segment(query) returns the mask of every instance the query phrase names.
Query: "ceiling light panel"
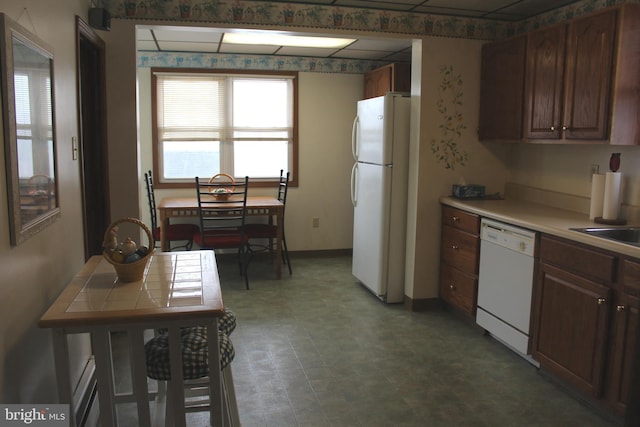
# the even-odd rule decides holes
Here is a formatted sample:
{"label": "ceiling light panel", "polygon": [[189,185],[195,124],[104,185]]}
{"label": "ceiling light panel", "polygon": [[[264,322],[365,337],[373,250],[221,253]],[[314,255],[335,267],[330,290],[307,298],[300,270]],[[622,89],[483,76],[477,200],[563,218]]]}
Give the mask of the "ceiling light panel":
{"label": "ceiling light panel", "polygon": [[246,45],[228,44],[224,43],[220,45],[219,53],[227,53],[248,54],[267,55],[271,55],[276,54],[280,46],[254,45]]}
{"label": "ceiling light panel", "polygon": [[325,48],[342,48],[352,43],[356,39],[322,37],[304,36],[296,36],[285,34],[270,32],[249,31],[247,32],[237,32],[225,33],[223,40],[224,43],[240,44],[259,45],[288,46]]}

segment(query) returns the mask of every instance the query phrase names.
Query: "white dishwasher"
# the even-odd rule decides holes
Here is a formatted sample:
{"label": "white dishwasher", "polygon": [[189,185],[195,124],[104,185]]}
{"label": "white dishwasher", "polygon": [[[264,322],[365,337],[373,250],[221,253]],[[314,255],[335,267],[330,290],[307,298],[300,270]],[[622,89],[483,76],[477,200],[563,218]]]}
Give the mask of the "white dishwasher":
{"label": "white dishwasher", "polygon": [[534,256],[536,237],[536,232],[483,218],[481,222],[481,242],[476,322],[493,336],[532,363],[538,365],[529,355],[531,347],[531,327],[530,322],[535,260]]}

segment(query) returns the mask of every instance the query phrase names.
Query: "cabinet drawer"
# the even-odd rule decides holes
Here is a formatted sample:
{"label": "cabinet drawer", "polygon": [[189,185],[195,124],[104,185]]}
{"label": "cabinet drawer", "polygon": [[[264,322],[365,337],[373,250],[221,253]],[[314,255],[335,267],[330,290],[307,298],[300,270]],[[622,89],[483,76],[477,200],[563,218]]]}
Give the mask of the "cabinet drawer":
{"label": "cabinet drawer", "polygon": [[566,268],[585,276],[589,276],[611,284],[615,280],[616,258],[614,255],[596,251],[584,246],[579,246],[573,243],[567,241],[554,239],[547,236],[542,236],[540,248],[540,258],[546,262],[553,264],[562,268]]}
{"label": "cabinet drawer", "polygon": [[479,233],[479,229],[480,219],[478,215],[467,212],[448,206],[442,206],[442,224],[446,225],[478,235]]}
{"label": "cabinet drawer", "polygon": [[456,307],[471,316],[475,315],[476,302],[477,298],[477,281],[476,277],[464,273],[444,263],[441,263],[440,270],[440,281],[439,285],[440,293],[440,297],[452,306]]}
{"label": "cabinet drawer", "polygon": [[633,261],[626,258],[623,262],[623,273],[622,282],[625,292],[636,297],[640,297],[640,262]]}
{"label": "cabinet drawer", "polygon": [[479,248],[479,237],[446,225],[442,226],[441,253],[442,261],[468,274],[477,274],[478,270]]}

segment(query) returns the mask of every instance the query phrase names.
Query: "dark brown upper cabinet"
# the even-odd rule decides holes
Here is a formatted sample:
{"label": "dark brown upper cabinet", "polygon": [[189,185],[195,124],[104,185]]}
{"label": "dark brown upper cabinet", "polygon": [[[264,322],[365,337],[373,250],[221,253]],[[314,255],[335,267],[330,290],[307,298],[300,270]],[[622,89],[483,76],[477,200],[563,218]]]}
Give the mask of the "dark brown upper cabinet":
{"label": "dark brown upper cabinet", "polygon": [[526,36],[520,36],[505,40],[483,45],[482,50],[480,110],[478,135],[480,140],[494,139],[499,140],[520,140],[522,135],[523,101],[525,70]]}
{"label": "dark brown upper cabinet", "polygon": [[[621,145],[640,145],[640,49],[640,4],[625,4],[610,8],[561,24],[533,31],[525,35],[524,72],[520,62],[517,38],[496,42],[483,46],[482,58],[479,139],[484,140],[503,140],[539,143],[587,143]],[[524,81],[522,93],[519,84],[521,77]]]}
{"label": "dark brown upper cabinet", "polygon": [[566,24],[534,32],[529,35],[526,94],[525,125],[527,138],[597,140],[606,140],[609,135],[609,117],[613,70],[613,58],[615,46],[616,18],[616,10],[607,10]]}

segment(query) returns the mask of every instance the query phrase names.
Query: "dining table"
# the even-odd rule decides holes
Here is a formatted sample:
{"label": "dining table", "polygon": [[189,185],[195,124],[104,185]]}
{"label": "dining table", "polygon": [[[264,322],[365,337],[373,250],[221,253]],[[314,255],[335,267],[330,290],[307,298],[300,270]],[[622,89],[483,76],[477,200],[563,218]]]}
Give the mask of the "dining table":
{"label": "dining table", "polygon": [[[266,196],[248,195],[246,203],[247,216],[275,217],[277,229],[276,244],[276,278],[281,280],[282,270],[282,236],[284,216],[284,206],[283,202],[272,196]],[[160,226],[160,245],[162,251],[170,251],[169,243],[164,232],[169,224],[171,218],[199,218],[197,197],[164,197],[157,206]]]}
{"label": "dining table", "polygon": [[[98,394],[100,425],[107,426],[118,426],[117,404],[136,404],[139,426],[151,426],[162,420],[164,413],[156,407],[154,423],[150,408],[150,398],[158,394],[149,388],[144,344],[149,335],[166,328],[169,335],[169,354],[179,356],[170,358],[169,400],[165,405],[171,405],[176,426],[185,426],[184,388],[180,336],[181,327],[206,326],[208,338],[208,366],[220,366],[220,357],[218,335],[218,318],[224,316],[224,307],[214,251],[155,252],[151,255],[141,280],[125,283],[119,279],[113,266],[102,256],[91,257],[60,294],[39,321],[39,327],[52,329],[54,357],[59,401],[74,407],[74,386],[69,378],[71,371],[67,335],[88,332],[92,343]],[[219,369],[210,369],[208,380],[210,395],[210,420],[212,425],[225,426],[223,414],[222,374]],[[112,334],[125,332],[128,342],[130,370],[114,366]],[[131,371],[131,392],[116,392],[115,373],[122,374]],[[70,426],[76,426],[75,416],[69,419]]]}

